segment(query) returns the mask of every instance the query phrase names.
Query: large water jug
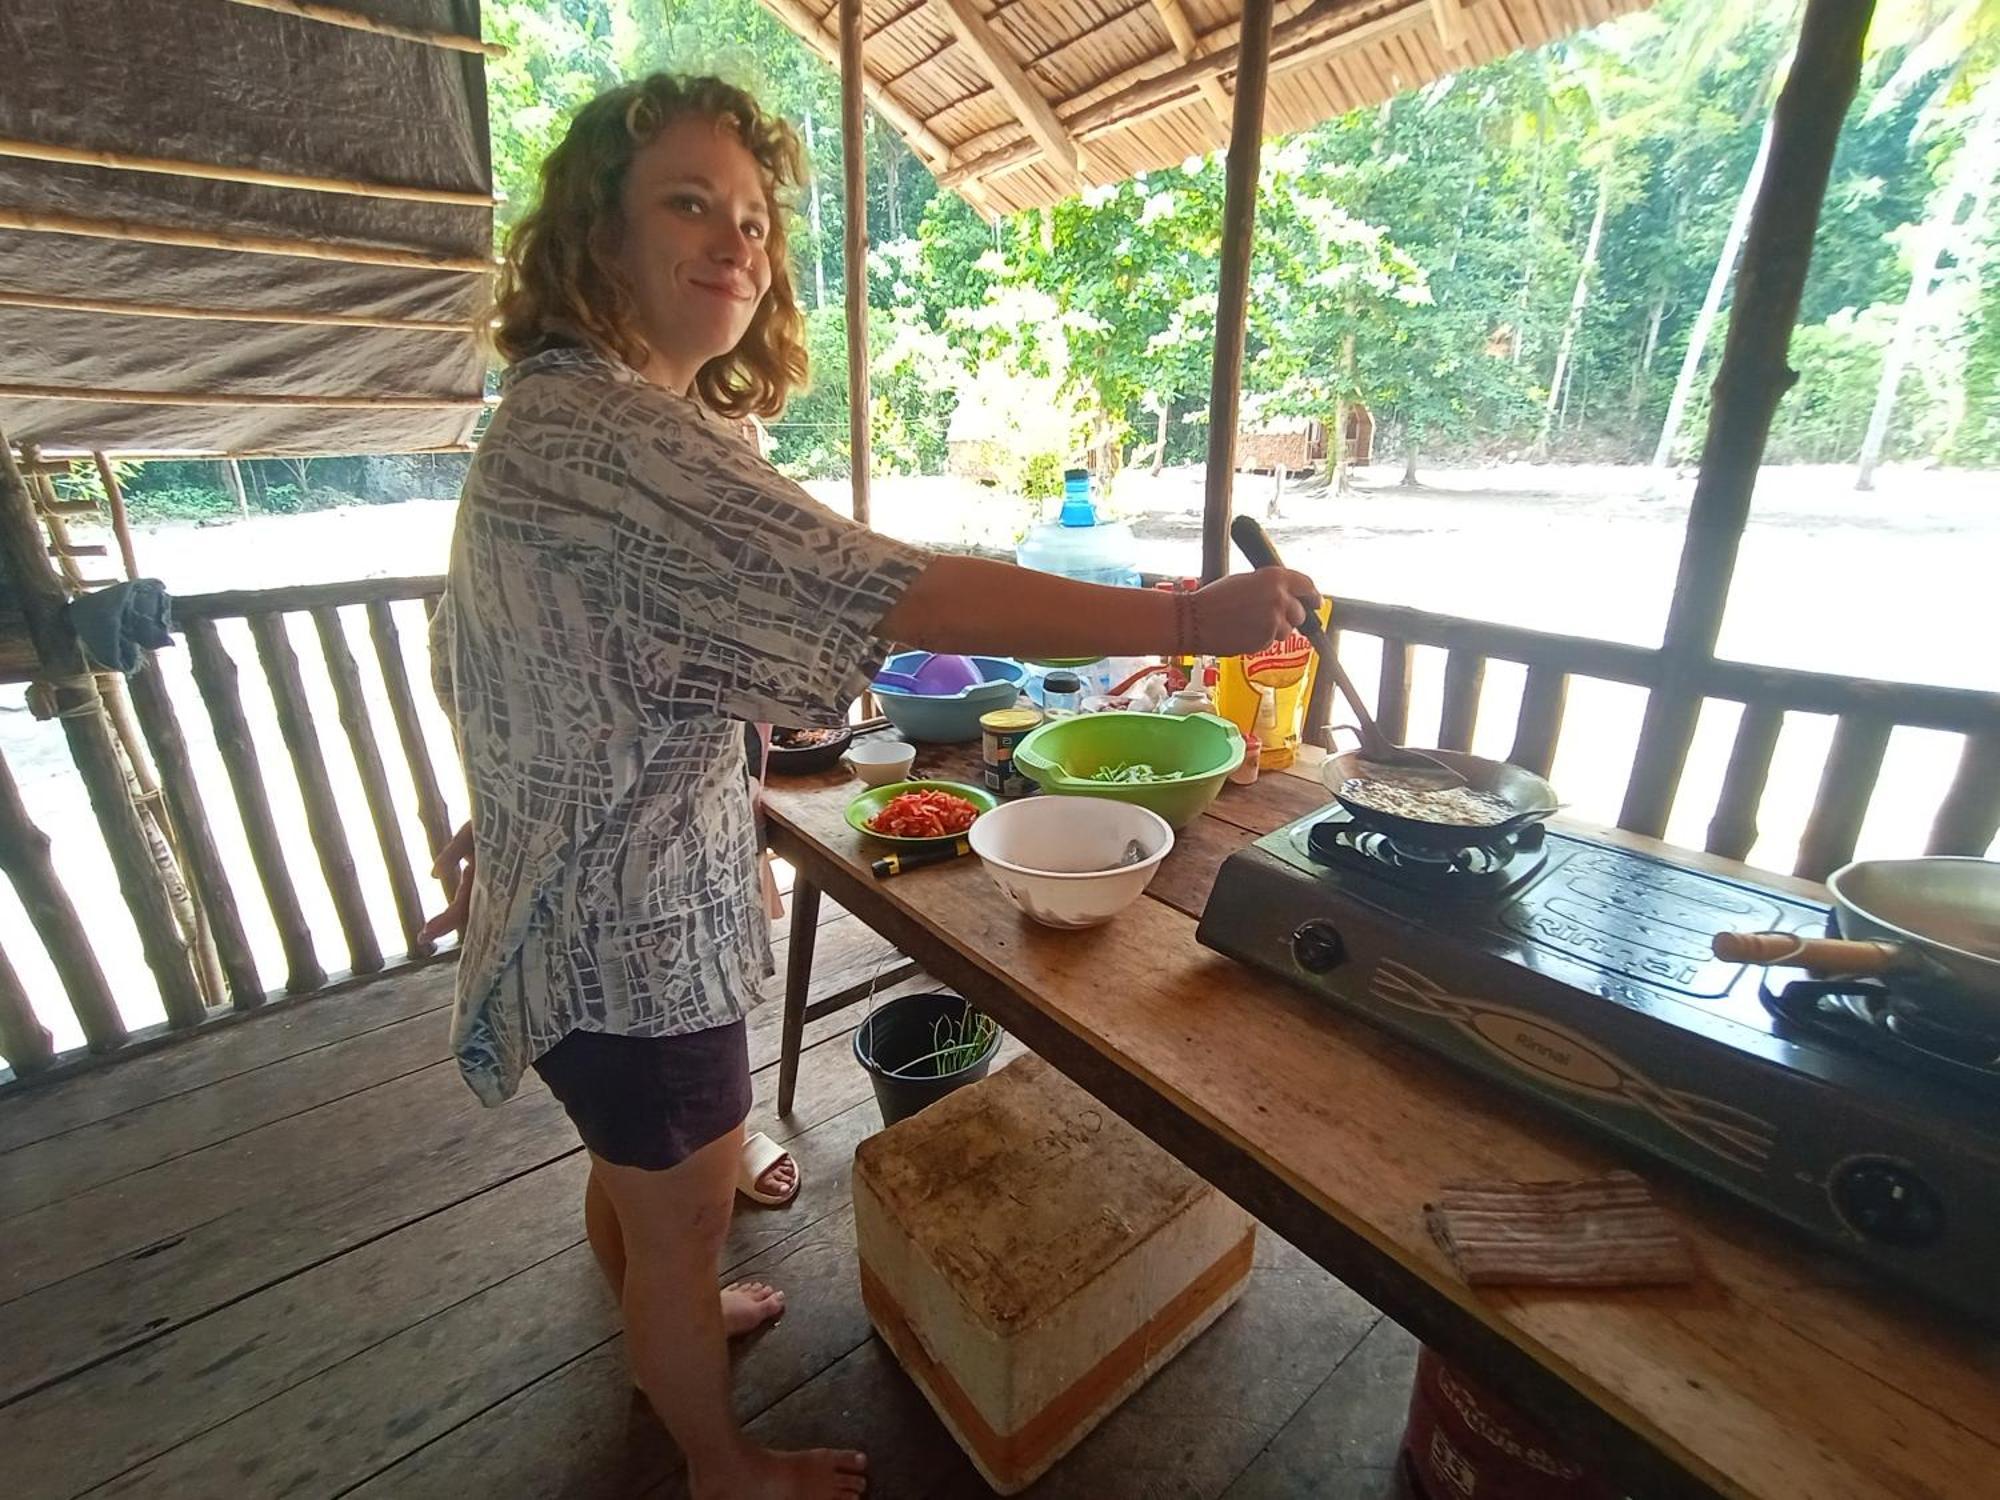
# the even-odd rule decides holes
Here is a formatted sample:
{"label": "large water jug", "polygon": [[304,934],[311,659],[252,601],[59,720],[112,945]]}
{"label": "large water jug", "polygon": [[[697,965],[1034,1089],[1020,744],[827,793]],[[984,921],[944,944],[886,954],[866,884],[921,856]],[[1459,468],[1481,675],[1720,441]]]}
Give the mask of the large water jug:
{"label": "large water jug", "polygon": [[1128,524],[1100,521],[1089,493],[1088,471],[1072,470],[1066,473],[1064,502],[1058,520],[1032,526],[1017,548],[1017,562],[1027,567],[1093,583],[1133,586],[1140,584],[1136,541]]}

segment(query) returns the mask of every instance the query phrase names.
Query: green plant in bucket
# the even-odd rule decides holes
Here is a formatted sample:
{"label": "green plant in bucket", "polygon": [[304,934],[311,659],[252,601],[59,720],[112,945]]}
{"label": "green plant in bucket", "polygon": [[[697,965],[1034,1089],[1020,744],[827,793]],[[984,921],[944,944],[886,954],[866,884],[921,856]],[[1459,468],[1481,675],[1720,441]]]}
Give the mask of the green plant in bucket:
{"label": "green plant in bucket", "polygon": [[[975,1065],[997,1034],[997,1025],[992,1018],[974,1010],[968,1001],[960,1017],[942,1016],[932,1026],[933,1052],[919,1057],[888,1074],[892,1078],[944,1078]],[[931,1065],[928,1072],[914,1071],[926,1064]]]}

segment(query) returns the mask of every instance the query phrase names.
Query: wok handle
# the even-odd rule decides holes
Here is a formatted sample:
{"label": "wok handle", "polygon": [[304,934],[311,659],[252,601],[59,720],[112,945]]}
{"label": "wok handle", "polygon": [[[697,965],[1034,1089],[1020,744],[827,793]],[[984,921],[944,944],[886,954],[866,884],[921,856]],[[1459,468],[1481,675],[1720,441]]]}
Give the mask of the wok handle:
{"label": "wok handle", "polygon": [[[1314,610],[1308,610],[1300,628],[1313,646],[1323,667],[1330,671],[1354,711],[1362,738],[1362,747],[1368,759],[1385,760],[1395,759],[1393,743],[1387,740],[1338,659],[1325,629]],[[1231,537],[1253,566],[1259,568],[1284,566],[1275,547],[1259,522],[1252,516],[1239,514],[1231,521]]]}
{"label": "wok handle", "polygon": [[1798,967],[1816,973],[1850,975],[1880,974],[1898,967],[1903,953],[1898,945],[1882,942],[1800,937],[1792,934],[1769,932],[1747,933],[1727,932],[1714,935],[1711,946],[1715,956],[1726,961],[1758,965]]}

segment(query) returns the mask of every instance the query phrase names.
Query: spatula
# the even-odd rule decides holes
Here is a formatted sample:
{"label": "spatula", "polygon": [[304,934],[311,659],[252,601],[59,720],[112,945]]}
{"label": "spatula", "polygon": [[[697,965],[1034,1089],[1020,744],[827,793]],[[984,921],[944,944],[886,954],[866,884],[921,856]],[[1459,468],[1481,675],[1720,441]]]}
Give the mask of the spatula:
{"label": "spatula", "polygon": [[[1468,785],[1466,778],[1443,761],[1396,743],[1383,733],[1338,660],[1326,631],[1315,613],[1309,611],[1300,627],[1315,649],[1324,668],[1330,671],[1354,711],[1361,735],[1360,760],[1395,771],[1397,781],[1441,789]],[[1231,537],[1250,562],[1258,568],[1283,566],[1275,548],[1259,522],[1249,515],[1236,515],[1231,524]]]}

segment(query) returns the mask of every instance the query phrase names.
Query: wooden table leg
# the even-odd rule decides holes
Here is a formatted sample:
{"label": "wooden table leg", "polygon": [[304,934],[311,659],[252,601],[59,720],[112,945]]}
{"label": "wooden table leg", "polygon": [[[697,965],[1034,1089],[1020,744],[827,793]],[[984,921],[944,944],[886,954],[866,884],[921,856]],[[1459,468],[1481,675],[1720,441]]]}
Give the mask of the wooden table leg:
{"label": "wooden table leg", "polygon": [[821,896],[821,890],[798,869],[794,877],[785,984],[777,1110],[780,1117],[790,1115],[795,1091],[811,979]]}

